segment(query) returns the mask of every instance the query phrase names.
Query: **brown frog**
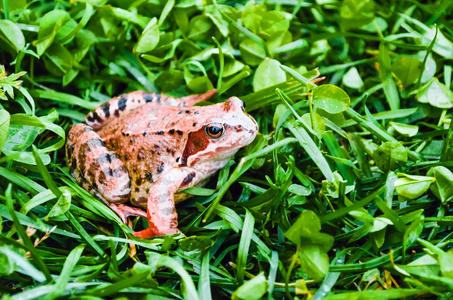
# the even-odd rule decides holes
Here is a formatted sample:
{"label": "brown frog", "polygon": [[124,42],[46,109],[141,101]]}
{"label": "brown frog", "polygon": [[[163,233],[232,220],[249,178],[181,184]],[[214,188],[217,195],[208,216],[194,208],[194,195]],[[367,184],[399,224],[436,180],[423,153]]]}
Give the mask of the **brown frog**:
{"label": "brown frog", "polygon": [[[86,115],[86,124],[77,124],[70,130],[66,147],[66,155],[71,175],[86,189],[102,200],[118,214],[125,224],[128,216],[140,216],[148,218],[149,228],[133,234],[138,237],[145,238],[179,232],[175,204],[190,196],[177,190],[203,185],[211,175],[223,167],[238,150],[252,142],[258,131],[257,123],[245,110],[243,101],[236,97],[229,98],[226,102],[207,106],[193,107],[195,103],[206,100],[217,91],[213,90],[201,95],[194,95],[177,99],[159,94],[138,91],[116,97]],[[129,200],[135,207],[123,204]]]}

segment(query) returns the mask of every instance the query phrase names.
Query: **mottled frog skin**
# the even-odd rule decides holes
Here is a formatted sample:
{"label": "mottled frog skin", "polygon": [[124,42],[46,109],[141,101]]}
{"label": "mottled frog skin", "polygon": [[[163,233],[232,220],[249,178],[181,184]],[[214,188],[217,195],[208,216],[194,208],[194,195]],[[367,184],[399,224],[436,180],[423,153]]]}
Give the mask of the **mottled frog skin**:
{"label": "mottled frog skin", "polygon": [[[86,124],[77,124],[69,132],[66,147],[66,155],[71,174],[81,185],[112,208],[122,219],[125,224],[128,216],[137,216],[148,217],[149,228],[133,234],[142,238],[177,233],[177,215],[174,204],[187,198],[188,194],[176,191],[186,188],[203,185],[210,176],[223,167],[238,150],[252,142],[258,131],[257,122],[245,112],[243,101],[236,97],[229,98],[226,102],[207,106],[193,107],[195,103],[206,100],[214,94],[215,89],[204,94],[185,97],[177,99],[158,94],[138,91],[116,97],[89,113],[85,120]],[[123,203],[130,201],[135,207]]]}

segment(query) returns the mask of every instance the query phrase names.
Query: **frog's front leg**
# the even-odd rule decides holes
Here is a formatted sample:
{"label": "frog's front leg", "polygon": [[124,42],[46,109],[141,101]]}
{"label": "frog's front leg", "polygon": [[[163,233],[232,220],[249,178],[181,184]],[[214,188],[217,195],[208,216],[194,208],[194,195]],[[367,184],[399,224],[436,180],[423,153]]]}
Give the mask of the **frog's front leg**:
{"label": "frog's front leg", "polygon": [[77,124],[69,131],[66,147],[66,155],[71,175],[87,190],[103,201],[117,213],[125,223],[128,215],[137,215],[144,216],[144,211],[140,212],[138,208],[134,209],[121,204],[129,199],[131,191],[130,177],[124,163],[117,154],[109,150],[104,146],[104,142],[94,130],[89,126],[82,124]]}
{"label": "frog's front leg", "polygon": [[193,186],[200,180],[197,175],[197,172],[190,168],[178,168],[176,169],[172,169],[161,175],[151,188],[149,192],[147,204],[147,216],[149,224],[149,228],[138,232],[134,232],[134,236],[142,238],[149,238],[155,236],[169,235],[181,232],[177,229],[178,223],[178,216],[175,208],[174,195],[179,189],[186,188]]}

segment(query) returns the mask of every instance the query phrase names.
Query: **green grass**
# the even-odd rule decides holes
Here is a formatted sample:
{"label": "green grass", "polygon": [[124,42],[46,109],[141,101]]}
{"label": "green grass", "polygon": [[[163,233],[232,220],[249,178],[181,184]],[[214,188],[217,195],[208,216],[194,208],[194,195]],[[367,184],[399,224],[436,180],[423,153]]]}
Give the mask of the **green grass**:
{"label": "green grass", "polygon": [[[452,202],[453,198],[453,142],[452,111],[453,5],[452,1],[374,1],[357,0],[335,1],[213,1],[133,1],[91,0],[87,1],[2,0],[0,15],[0,225],[0,294],[6,299],[155,297],[159,299],[348,299],[453,298]],[[64,157],[65,136],[72,124],[82,122],[86,113],[116,95],[140,89],[178,97],[203,92],[213,88],[219,89],[211,102],[221,102],[232,96],[240,97],[259,124],[261,133],[204,187],[187,190],[195,196],[177,206],[182,235],[138,240],[113,211],[77,184],[69,174]],[[146,220],[132,219],[132,227],[142,228]]]}

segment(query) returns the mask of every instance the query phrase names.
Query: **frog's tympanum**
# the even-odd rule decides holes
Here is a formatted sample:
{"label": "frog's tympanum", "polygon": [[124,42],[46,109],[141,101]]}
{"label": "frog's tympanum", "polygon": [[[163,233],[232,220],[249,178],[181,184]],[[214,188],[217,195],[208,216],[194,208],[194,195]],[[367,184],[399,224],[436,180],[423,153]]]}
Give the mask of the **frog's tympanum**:
{"label": "frog's tympanum", "polygon": [[[196,103],[205,100],[214,95],[215,89],[204,94],[185,97],[177,99],[158,94],[138,91],[116,97],[86,115],[86,124],[77,124],[70,130],[66,147],[66,155],[71,175],[86,189],[102,200],[118,214],[125,224],[128,216],[140,216],[148,218],[149,228],[133,234],[138,237],[145,238],[179,232],[175,204],[190,196],[177,190],[203,185],[211,175],[223,167],[238,150],[252,142],[259,130],[256,121],[244,111],[244,102],[236,97],[229,98],[226,102],[207,106],[192,106]],[[129,200],[135,207],[125,204]]]}

